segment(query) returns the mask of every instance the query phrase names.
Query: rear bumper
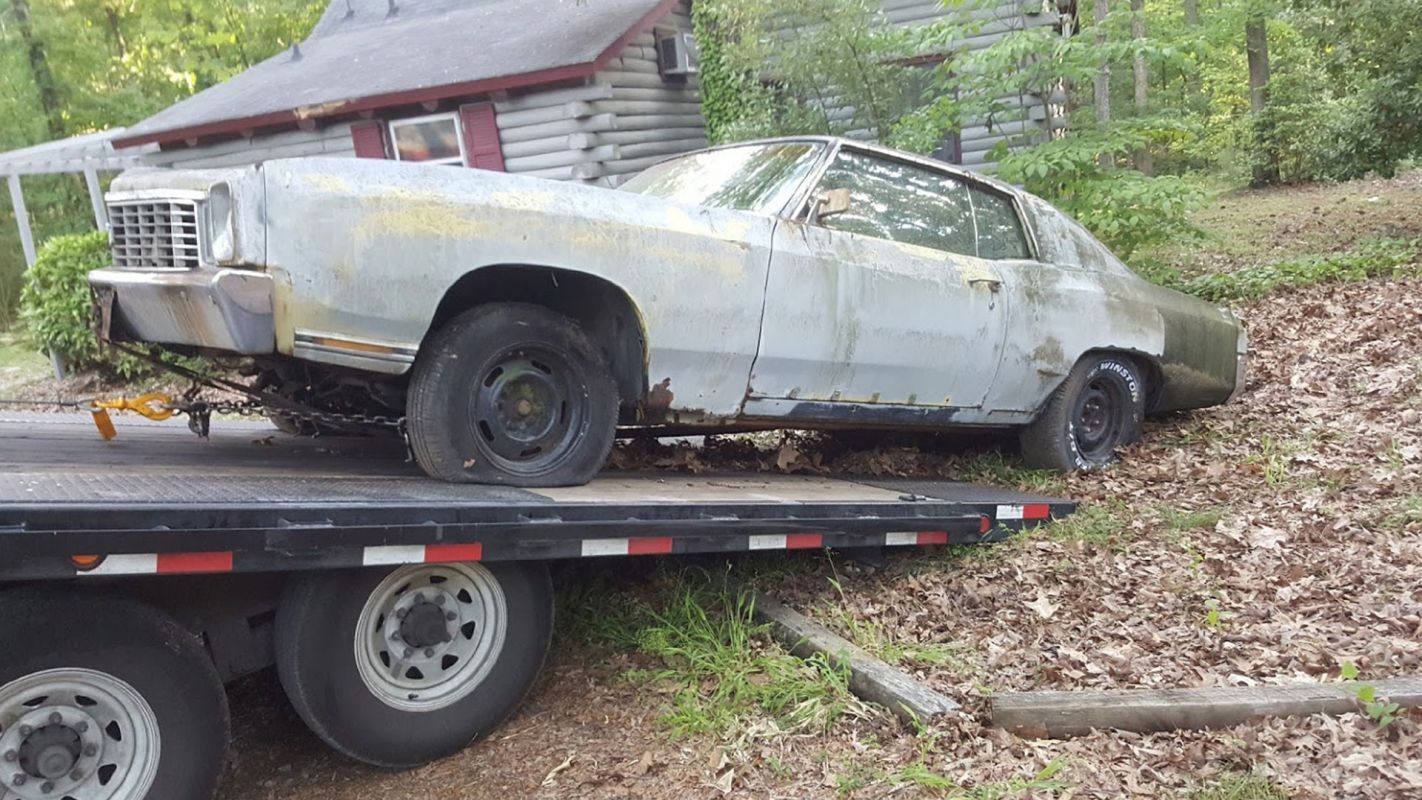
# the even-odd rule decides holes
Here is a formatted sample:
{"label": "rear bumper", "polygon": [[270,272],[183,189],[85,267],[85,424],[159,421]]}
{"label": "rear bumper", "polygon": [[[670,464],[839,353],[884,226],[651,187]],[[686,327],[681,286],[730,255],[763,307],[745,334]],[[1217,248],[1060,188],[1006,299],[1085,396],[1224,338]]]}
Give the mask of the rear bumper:
{"label": "rear bumper", "polygon": [[205,268],[177,271],[153,271],[107,268],[91,272],[88,279],[100,303],[100,337],[217,349],[242,354],[264,354],[275,352],[272,279],[268,274],[243,270]]}

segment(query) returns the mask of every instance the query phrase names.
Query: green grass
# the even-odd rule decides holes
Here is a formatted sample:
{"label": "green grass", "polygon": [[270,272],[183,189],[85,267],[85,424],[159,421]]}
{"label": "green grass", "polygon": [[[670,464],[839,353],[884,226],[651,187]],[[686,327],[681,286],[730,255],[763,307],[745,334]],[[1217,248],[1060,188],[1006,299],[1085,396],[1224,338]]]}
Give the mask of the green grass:
{"label": "green grass", "polygon": [[1208,300],[1217,302],[1254,299],[1265,296],[1282,287],[1300,287],[1326,283],[1355,282],[1377,277],[1408,277],[1422,274],[1422,239],[1373,239],[1342,253],[1293,257],[1265,265],[1246,267],[1232,271],[1205,274],[1187,278],[1170,268],[1145,269],[1142,274],[1156,282]]}
{"label": "green grass", "polygon": [[1115,550],[1123,550],[1130,542],[1129,525],[1134,516],[1123,501],[1115,500],[1082,506],[1074,514],[1038,529],[1044,535],[1061,540],[1072,541]]}
{"label": "green grass", "polygon": [[[921,753],[918,759],[905,767],[868,778],[861,774],[851,773],[854,789],[888,786],[896,792],[906,789],[912,790],[909,796],[923,795],[958,800],[1001,800],[1008,797],[1052,797],[1067,790],[1068,786],[1054,778],[1066,764],[1055,759],[1033,777],[1021,777],[968,788],[962,787],[954,780],[931,767],[928,763],[926,753]],[[840,784],[841,795],[852,796],[853,790],[846,792],[843,780]]]}
{"label": "green grass", "polygon": [[843,715],[864,713],[864,707],[848,692],[848,674],[821,658],[799,659],[768,639],[768,626],[754,622],[750,597],[701,570],[669,566],[661,570],[651,591],[638,592],[604,585],[572,589],[562,604],[564,633],[594,645],[637,651],[651,658],[655,665],[629,672],[629,678],[669,697],[660,720],[677,735],[705,735],[740,740],[791,733],[827,732]]}
{"label": "green grass", "polygon": [[1207,787],[1198,790],[1188,795],[1188,800],[1289,800],[1290,796],[1289,792],[1266,778],[1258,775],[1238,775],[1227,777]]}
{"label": "green grass", "polygon": [[43,378],[49,373],[49,360],[29,342],[14,332],[0,332],[0,388],[19,385]]}
{"label": "green grass", "polygon": [[989,452],[966,460],[955,479],[971,483],[989,483],[1002,486],[1010,486],[1026,491],[1041,493],[1059,492],[1063,490],[1065,482],[1060,474],[1050,470],[1028,469],[996,452]]}
{"label": "green grass", "polygon": [[1400,532],[1409,527],[1422,525],[1422,494],[1411,494],[1393,502],[1382,518],[1379,526],[1381,530],[1391,533]]}

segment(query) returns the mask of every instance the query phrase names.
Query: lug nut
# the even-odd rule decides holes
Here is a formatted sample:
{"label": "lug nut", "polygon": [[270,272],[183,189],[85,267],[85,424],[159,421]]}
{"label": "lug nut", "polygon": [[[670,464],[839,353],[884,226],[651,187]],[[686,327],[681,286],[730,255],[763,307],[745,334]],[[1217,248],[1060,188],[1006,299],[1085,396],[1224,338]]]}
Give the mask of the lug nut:
{"label": "lug nut", "polygon": [[96,756],[98,753],[98,749],[96,745],[90,744],[86,745],[83,751],[85,756],[90,757]]}
{"label": "lug nut", "polygon": [[81,770],[75,769],[68,776],[71,781],[78,782],[83,779],[83,774]]}
{"label": "lug nut", "polygon": [[411,657],[415,652],[414,648],[407,647],[404,652],[404,657],[407,659]]}
{"label": "lug nut", "polygon": [[55,725],[60,725],[63,721],[63,716],[57,711],[50,714],[49,719],[50,724]]}
{"label": "lug nut", "polygon": [[435,601],[436,605],[444,605],[446,601],[446,597],[442,594],[436,596]]}
{"label": "lug nut", "polygon": [[396,611],[396,618],[402,620],[406,618],[408,611],[402,608]]}
{"label": "lug nut", "polygon": [[47,781],[41,785],[41,792],[46,793],[53,791],[54,785],[52,781]]}
{"label": "lug nut", "polygon": [[12,749],[5,752],[4,756],[4,760],[8,762],[13,762],[17,760],[18,756],[17,751]]}
{"label": "lug nut", "polygon": [[432,657],[434,654],[434,648],[425,648],[424,653],[425,657],[428,658]]}
{"label": "lug nut", "polygon": [[16,773],[13,777],[12,784],[15,786],[22,786],[26,783],[27,777],[24,773]]}
{"label": "lug nut", "polygon": [[22,737],[27,737],[33,733],[33,727],[28,725],[21,725],[19,730]]}
{"label": "lug nut", "polygon": [[446,612],[446,619],[449,621],[453,621],[458,617],[454,612],[450,611],[451,612]]}
{"label": "lug nut", "polygon": [[89,727],[88,723],[82,721],[77,723],[74,727],[76,731],[82,734],[88,731]]}

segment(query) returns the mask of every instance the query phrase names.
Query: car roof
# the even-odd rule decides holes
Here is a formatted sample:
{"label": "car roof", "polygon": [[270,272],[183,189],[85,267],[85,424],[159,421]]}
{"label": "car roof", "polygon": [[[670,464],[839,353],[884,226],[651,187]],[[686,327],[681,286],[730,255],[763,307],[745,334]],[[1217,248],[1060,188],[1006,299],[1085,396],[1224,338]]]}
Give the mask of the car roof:
{"label": "car roof", "polygon": [[1020,188],[955,164],[878,144],[841,136],[821,135],[792,135],[731,142],[671,157],[667,160],[702,152],[708,152],[737,147],[790,142],[811,142],[833,147],[838,146],[870,153],[893,159],[910,162],[925,168],[945,172],[968,181],[984,184],[1006,194],[1015,195],[1025,194]]}

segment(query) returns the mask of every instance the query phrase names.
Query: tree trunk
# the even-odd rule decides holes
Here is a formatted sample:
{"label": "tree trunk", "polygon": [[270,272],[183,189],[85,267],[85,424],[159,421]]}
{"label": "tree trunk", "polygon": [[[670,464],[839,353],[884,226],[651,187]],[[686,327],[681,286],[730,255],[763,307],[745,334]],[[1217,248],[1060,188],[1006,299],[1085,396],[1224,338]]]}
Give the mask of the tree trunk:
{"label": "tree trunk", "polygon": [[1267,21],[1263,16],[1251,15],[1246,23],[1246,47],[1250,101],[1255,124],[1256,146],[1253,170],[1253,184],[1264,185],[1278,182],[1280,177],[1277,152],[1266,121],[1266,113],[1268,109],[1268,86],[1270,79],[1270,70],[1267,43]]}
{"label": "tree trunk", "polygon": [[[1144,55],[1138,52],[1133,57],[1132,67],[1134,86],[1134,106],[1137,117],[1144,116],[1147,110],[1149,89],[1148,67]],[[1143,0],[1131,0],[1131,38],[1138,46],[1145,38],[1145,25],[1143,13]],[[1134,155],[1134,162],[1137,170],[1148,175],[1153,172],[1153,159],[1148,146],[1142,146]]]}
{"label": "tree trunk", "polygon": [[[1105,126],[1111,119],[1110,84],[1111,67],[1109,60],[1103,52],[1094,81],[1095,111],[1098,125]],[[1096,32],[1096,43],[1103,48],[1108,40],[1106,21],[1109,14],[1109,0],[1095,0],[1094,16]],[[1108,153],[1101,156],[1102,166],[1112,166],[1115,159]]]}
{"label": "tree trunk", "polygon": [[17,27],[26,50],[32,79],[36,87],[51,139],[65,138],[65,131],[57,86],[49,66],[46,51],[33,26],[30,16],[28,0],[12,0],[11,6]]}
{"label": "tree trunk", "polygon": [[[1184,102],[1188,107],[1197,109],[1203,107],[1202,98],[1203,91],[1197,63],[1191,68],[1185,79],[1184,92]],[[1184,0],[1184,22],[1187,30],[1193,33],[1198,29],[1200,24],[1199,9],[1199,0]]]}

